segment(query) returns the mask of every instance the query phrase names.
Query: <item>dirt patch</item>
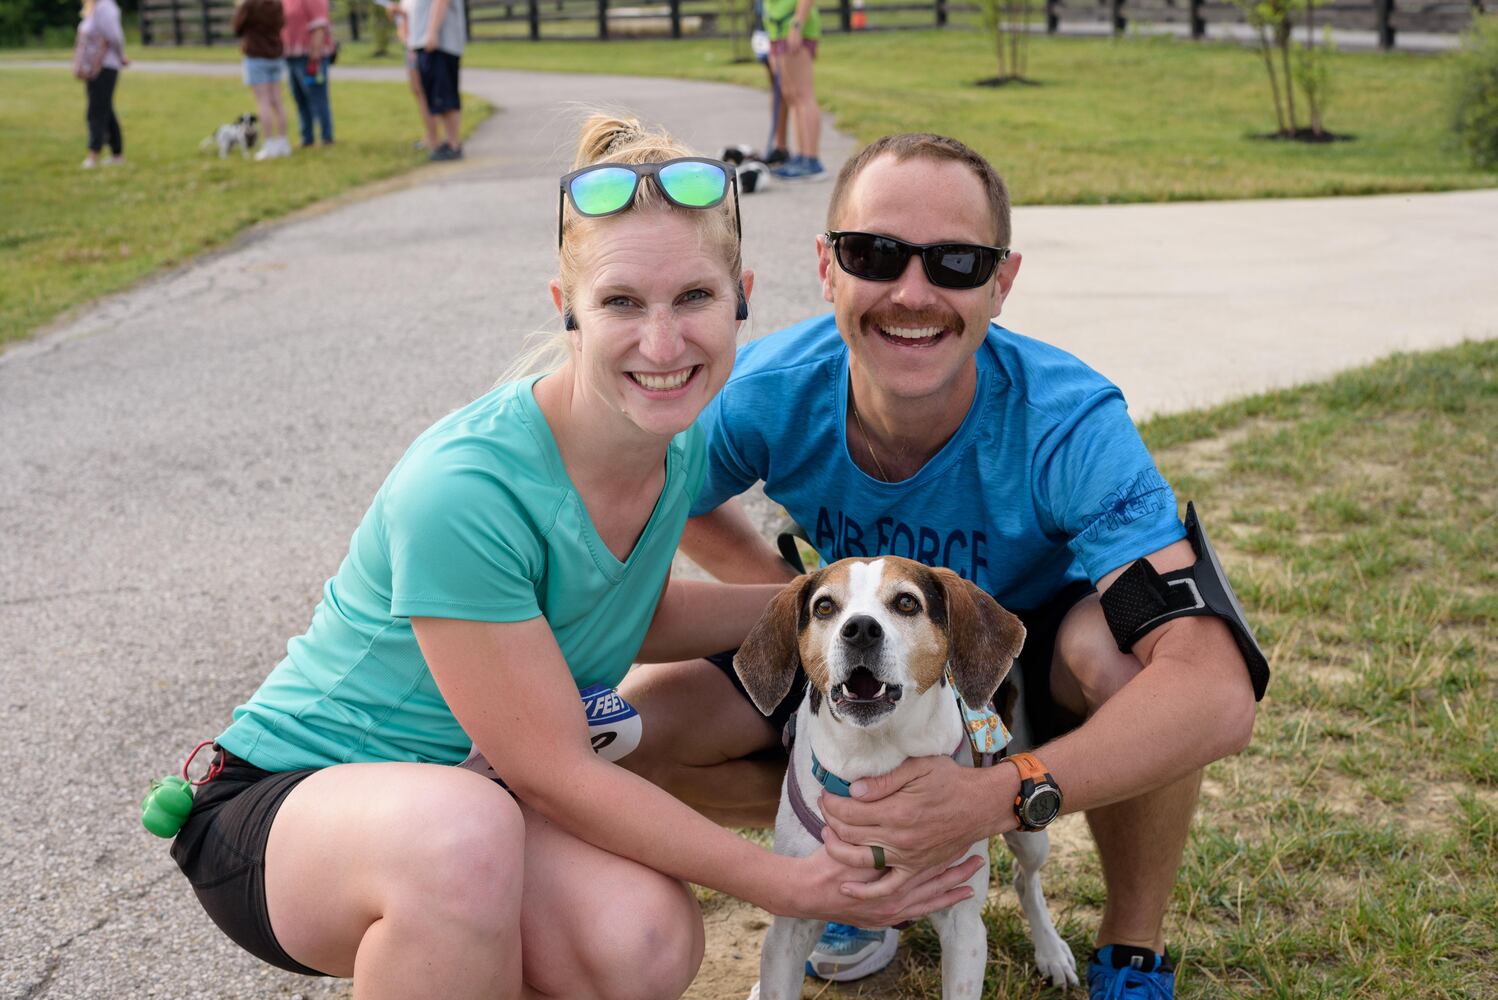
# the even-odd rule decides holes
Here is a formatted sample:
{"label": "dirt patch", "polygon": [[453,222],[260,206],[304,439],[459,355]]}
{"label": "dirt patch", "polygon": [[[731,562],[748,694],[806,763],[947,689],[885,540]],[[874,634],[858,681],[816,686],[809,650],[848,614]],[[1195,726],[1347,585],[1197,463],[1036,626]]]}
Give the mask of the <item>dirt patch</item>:
{"label": "dirt patch", "polygon": [[1297,129],[1253,135],[1254,139],[1276,141],[1288,141],[1317,144],[1356,140],[1356,136],[1349,134],[1340,134],[1327,131],[1317,132],[1307,127],[1302,127]]}
{"label": "dirt patch", "polygon": [[994,88],[1014,85],[1019,86],[1042,86],[1041,81],[1011,75],[1009,76],[997,76],[981,79],[975,82],[975,86]]}

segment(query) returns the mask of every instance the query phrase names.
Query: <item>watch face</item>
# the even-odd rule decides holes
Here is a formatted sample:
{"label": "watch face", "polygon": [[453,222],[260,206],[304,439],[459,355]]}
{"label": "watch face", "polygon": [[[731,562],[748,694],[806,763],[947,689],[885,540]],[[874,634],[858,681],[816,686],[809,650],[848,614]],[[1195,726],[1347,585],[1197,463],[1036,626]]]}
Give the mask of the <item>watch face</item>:
{"label": "watch face", "polygon": [[1060,792],[1052,786],[1040,786],[1026,801],[1024,807],[1025,819],[1030,826],[1038,828],[1046,826],[1056,818],[1060,811],[1062,802]]}

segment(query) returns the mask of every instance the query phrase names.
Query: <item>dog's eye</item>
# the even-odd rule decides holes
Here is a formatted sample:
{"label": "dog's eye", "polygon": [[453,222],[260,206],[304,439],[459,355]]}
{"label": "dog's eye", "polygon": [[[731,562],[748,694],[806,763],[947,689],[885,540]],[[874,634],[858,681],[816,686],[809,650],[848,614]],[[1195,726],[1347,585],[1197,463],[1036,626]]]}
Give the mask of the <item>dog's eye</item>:
{"label": "dog's eye", "polygon": [[835,604],[829,597],[823,596],[817,599],[813,604],[812,610],[814,615],[818,618],[824,619],[832,616],[835,611]]}
{"label": "dog's eye", "polygon": [[897,611],[903,614],[916,614],[920,609],[920,603],[916,598],[909,594],[902,593],[897,596],[894,601],[894,606]]}

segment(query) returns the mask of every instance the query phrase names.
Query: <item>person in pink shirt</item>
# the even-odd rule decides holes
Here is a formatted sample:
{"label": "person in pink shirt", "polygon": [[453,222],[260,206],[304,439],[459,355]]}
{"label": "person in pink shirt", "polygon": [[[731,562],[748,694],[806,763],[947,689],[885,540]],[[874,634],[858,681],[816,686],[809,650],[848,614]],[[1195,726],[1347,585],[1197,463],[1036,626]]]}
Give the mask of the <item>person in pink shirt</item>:
{"label": "person in pink shirt", "polygon": [[285,23],[282,29],[282,39],[293,96],[298,110],[301,144],[304,148],[313,145],[315,120],[323,146],[334,142],[333,123],[328,92],[327,61],[333,50],[328,0],[283,0]]}

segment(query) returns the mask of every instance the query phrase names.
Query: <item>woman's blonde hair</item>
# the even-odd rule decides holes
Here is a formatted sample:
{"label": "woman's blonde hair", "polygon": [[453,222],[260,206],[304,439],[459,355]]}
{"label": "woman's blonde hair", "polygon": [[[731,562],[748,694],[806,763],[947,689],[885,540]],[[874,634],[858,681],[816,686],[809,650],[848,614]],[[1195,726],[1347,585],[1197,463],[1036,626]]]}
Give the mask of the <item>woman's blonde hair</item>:
{"label": "woman's blonde hair", "polygon": [[[576,170],[594,163],[613,162],[632,164],[653,163],[696,154],[664,130],[647,126],[632,117],[593,111],[582,122],[572,169]],[[613,216],[598,218],[578,215],[569,198],[562,198],[561,245],[559,249],[559,277],[564,305],[570,308],[577,288],[590,263],[594,243],[593,234],[613,221]],[[742,277],[741,249],[733,195],[731,191],[721,204],[710,210],[679,209],[698,226],[706,249],[720,256],[736,283]],[[541,333],[540,342],[528,345],[507,367],[499,382],[509,381],[531,373],[554,370],[567,360],[572,344],[564,331],[561,335]],[[664,198],[653,180],[641,179],[628,212],[678,208]]]}

